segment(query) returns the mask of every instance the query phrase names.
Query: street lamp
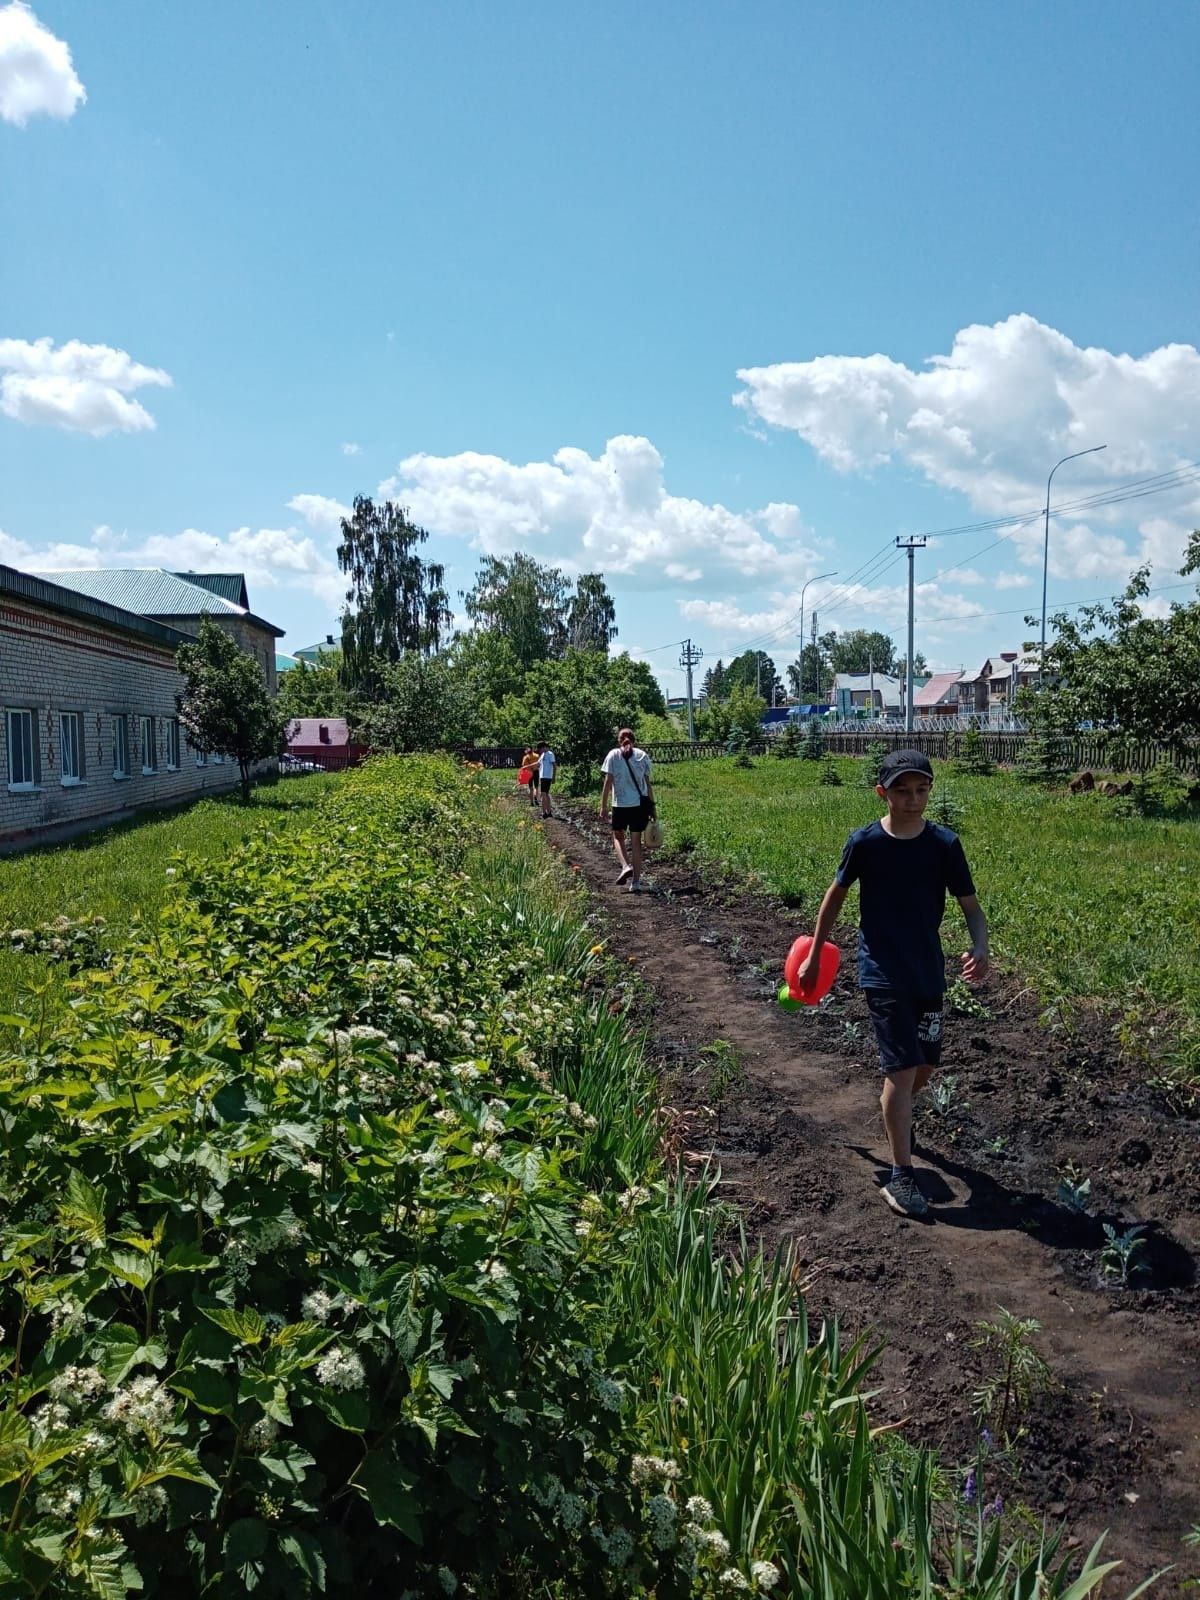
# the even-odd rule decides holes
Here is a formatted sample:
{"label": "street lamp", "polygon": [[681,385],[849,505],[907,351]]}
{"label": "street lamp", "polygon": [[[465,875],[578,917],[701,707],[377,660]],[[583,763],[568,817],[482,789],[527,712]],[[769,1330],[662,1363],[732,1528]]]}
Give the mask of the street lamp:
{"label": "street lamp", "polygon": [[800,651],[799,662],[800,666],[799,683],[799,697],[803,704],[803,652],[805,647],[804,632],[804,601],[807,588],[812,583],[833,576],[837,575],[836,571],[814,576],[806,581],[802,586],[801,593],[800,618]]}
{"label": "street lamp", "polygon": [[1069,461],[1091,453],[1096,453],[1107,448],[1106,444],[1070,454],[1059,460],[1051,470],[1047,482],[1045,510],[1043,574],[1043,583],[1041,617],[1041,639],[1039,663],[1039,684],[1044,678],[1044,664],[1046,648],[1046,632],[1048,553],[1050,510],[1050,489],[1053,478],[1059,467]]}

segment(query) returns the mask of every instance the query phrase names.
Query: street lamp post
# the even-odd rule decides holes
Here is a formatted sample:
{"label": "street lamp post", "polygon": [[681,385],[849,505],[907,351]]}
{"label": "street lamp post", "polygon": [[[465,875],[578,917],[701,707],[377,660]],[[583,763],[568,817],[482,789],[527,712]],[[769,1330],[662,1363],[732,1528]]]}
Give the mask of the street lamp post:
{"label": "street lamp post", "polygon": [[1051,470],[1047,482],[1046,500],[1045,504],[1043,577],[1041,617],[1041,632],[1039,666],[1039,683],[1044,682],[1046,642],[1048,554],[1050,511],[1050,489],[1053,478],[1059,467],[1069,461],[1091,453],[1096,453],[1107,448],[1106,444],[1073,453],[1059,460]]}
{"label": "street lamp post", "polygon": [[805,594],[808,586],[812,583],[838,574],[834,571],[812,577],[802,585],[801,594],[800,617],[800,648],[799,663],[800,667],[799,682],[799,698],[803,704],[803,654],[805,646],[804,635],[804,610]]}

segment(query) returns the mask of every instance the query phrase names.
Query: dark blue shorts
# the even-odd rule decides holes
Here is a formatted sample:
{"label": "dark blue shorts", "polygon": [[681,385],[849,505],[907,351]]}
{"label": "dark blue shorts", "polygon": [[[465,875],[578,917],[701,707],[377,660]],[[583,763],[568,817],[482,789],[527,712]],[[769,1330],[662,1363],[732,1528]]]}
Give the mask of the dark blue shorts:
{"label": "dark blue shorts", "polygon": [[636,805],[630,806],[613,806],[611,814],[611,826],[614,834],[622,834],[627,830],[640,834],[645,830],[649,820],[649,807],[647,802],[643,800]]}
{"label": "dark blue shorts", "polygon": [[863,991],[875,1031],[880,1053],[881,1070],[887,1074],[924,1065],[937,1066],[940,1062],[943,1026],[943,996],[915,996],[906,991],[872,988]]}

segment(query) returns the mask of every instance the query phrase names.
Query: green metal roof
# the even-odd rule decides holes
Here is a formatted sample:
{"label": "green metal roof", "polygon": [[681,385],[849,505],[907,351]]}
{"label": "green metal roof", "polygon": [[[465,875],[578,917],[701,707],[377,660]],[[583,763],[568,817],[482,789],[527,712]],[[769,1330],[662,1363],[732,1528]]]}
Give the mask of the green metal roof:
{"label": "green metal roof", "polygon": [[241,615],[246,609],[198,584],[161,569],[79,569],[62,571],[39,571],[35,576],[126,610],[149,616],[197,616],[204,612]]}
{"label": "green metal roof", "polygon": [[106,625],[174,650],[181,644],[192,642],[192,636],[163,623],[131,612],[85,594],[80,593],[42,577],[0,565],[0,592],[47,608],[63,614]]}
{"label": "green metal roof", "polygon": [[197,584],[233,603],[248,610],[249,606],[247,590],[244,575],[240,573],[199,573],[190,571],[174,573],[175,576],[193,584]]}
{"label": "green metal roof", "polygon": [[[106,569],[99,568],[39,572],[34,576],[138,615],[163,619],[197,617],[206,611],[211,615],[244,616],[280,638],[285,631],[252,613],[243,605],[226,598],[201,582],[199,574],[188,579],[162,569]],[[224,581],[226,575],[213,575]]]}

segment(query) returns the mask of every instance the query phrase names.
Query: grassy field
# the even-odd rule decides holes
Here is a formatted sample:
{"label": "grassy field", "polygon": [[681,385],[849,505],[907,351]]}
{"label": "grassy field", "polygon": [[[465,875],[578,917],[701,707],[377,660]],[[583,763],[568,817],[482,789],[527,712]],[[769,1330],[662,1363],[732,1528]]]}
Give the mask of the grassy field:
{"label": "grassy field", "polygon": [[[962,810],[956,821],[992,928],[995,955],[1035,985],[1046,1005],[1068,1006],[1074,1001],[1099,999],[1122,1013],[1116,1020],[1131,1051],[1144,1044],[1147,1059],[1162,1058],[1165,1035],[1178,1062],[1200,1077],[1200,968],[1196,961],[1196,930],[1200,925],[1200,822],[1121,817],[1101,796],[1045,792],[1012,776],[964,777],[935,762],[939,788],[951,794]],[[669,847],[692,843],[705,856],[757,877],[812,919],[836,867],[847,833],[881,813],[881,803],[863,781],[864,763],[848,758],[834,762],[844,786],[820,786],[818,764],[763,757],[748,771],[727,760],[661,766],[653,775]],[[958,908],[950,907],[945,928],[949,949],[962,937]]]}
{"label": "grassy field", "polygon": [[176,852],[199,859],[218,859],[255,829],[289,818],[308,816],[337,777],[315,774],[255,790],[249,808],[230,797],[202,800],[187,808],[154,813],[82,836],[66,844],[38,849],[20,856],[0,860],[0,1011],[8,1010],[17,985],[41,975],[47,966],[41,957],[13,952],[9,936],[11,930],[36,928],[61,915],[74,919],[99,915],[105,918],[109,935],[116,939],[136,921],[157,915],[168,887],[167,868]]}

